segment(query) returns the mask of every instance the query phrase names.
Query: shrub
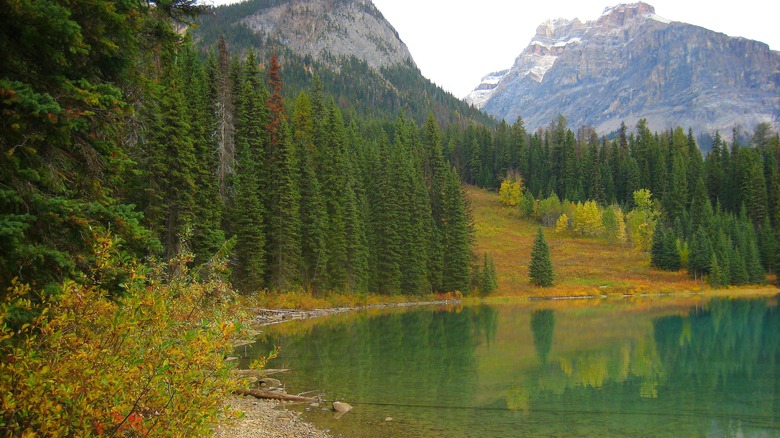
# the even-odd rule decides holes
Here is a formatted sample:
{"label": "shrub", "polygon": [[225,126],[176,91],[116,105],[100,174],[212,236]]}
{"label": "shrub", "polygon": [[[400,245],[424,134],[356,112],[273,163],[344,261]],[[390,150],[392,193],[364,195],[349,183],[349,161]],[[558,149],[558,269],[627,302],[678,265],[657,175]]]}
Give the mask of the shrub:
{"label": "shrub", "polygon": [[503,205],[510,207],[518,206],[523,195],[523,182],[522,178],[519,174],[513,173],[506,177],[502,182],[499,191],[499,196]]}
{"label": "shrub", "polygon": [[555,226],[555,231],[558,233],[562,233],[568,230],[569,224],[569,217],[565,214],[567,213],[563,213],[559,218]]}
{"label": "shrub", "polygon": [[[187,256],[164,267],[132,270],[124,286],[128,293],[114,300],[93,281],[65,282],[58,296],[37,302],[29,298],[32,292],[28,286],[14,282],[0,303],[0,353],[4,358],[0,366],[0,388],[3,410],[0,414],[0,429],[9,435],[72,436],[110,435],[129,436],[204,436],[220,416],[222,400],[235,386],[224,358],[232,349],[241,328],[237,321],[243,314],[236,307],[234,294],[221,275],[221,261],[200,272],[207,277],[199,279],[186,268]],[[114,263],[114,242],[108,238],[98,238],[96,248],[97,264],[105,268]],[[17,311],[35,315],[19,329],[9,328],[7,322]]]}

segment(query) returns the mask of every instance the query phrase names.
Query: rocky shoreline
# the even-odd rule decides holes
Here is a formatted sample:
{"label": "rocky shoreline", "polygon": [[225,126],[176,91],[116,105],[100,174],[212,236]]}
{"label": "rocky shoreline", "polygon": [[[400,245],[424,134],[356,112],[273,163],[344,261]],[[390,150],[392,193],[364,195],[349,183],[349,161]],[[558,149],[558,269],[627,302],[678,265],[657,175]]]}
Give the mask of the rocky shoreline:
{"label": "rocky shoreline", "polygon": [[459,300],[436,300],[438,301],[414,302],[390,303],[363,306],[323,308],[308,310],[286,309],[254,309],[255,316],[250,323],[255,326],[264,326],[271,325],[304,319],[309,319],[338,314],[347,312],[374,309],[409,307],[431,305],[448,305],[461,303]]}
{"label": "rocky shoreline", "polygon": [[[234,421],[227,420],[215,427],[213,438],[227,438],[231,437],[244,438],[273,438],[304,437],[321,438],[333,436],[326,430],[322,430],[300,418],[300,413],[289,410],[284,407],[285,403],[274,400],[263,400],[248,396],[232,395],[225,400],[226,406],[234,411],[243,413],[242,417]],[[409,307],[427,305],[441,305],[458,304],[459,300],[440,300],[438,301],[380,304],[367,306],[327,308],[308,310],[282,309],[254,309],[255,316],[251,320],[251,326],[259,327],[338,314],[353,311],[382,308]]]}
{"label": "rocky shoreline", "polygon": [[232,396],[226,399],[226,404],[232,411],[243,412],[243,417],[233,422],[225,422],[215,428],[214,438],[281,438],[304,437],[320,438],[331,437],[327,431],[321,430],[311,424],[300,419],[300,413],[285,409],[282,402],[270,400],[262,400],[247,396]]}

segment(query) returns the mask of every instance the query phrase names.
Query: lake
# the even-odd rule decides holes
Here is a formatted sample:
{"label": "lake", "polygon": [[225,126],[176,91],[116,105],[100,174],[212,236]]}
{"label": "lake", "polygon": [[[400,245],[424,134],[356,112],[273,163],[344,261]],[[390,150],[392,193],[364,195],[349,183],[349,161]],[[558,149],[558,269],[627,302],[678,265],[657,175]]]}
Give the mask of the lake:
{"label": "lake", "polygon": [[247,352],[264,355],[274,343],[283,346],[280,356],[267,365],[271,368],[291,368],[292,372],[281,376],[290,394],[311,391],[354,405],[354,410],[337,419],[332,412],[310,407],[303,417],[337,436],[482,437],[521,436],[780,436],[780,315],[777,297],[749,299],[695,297],[552,301],[365,311],[270,327]]}

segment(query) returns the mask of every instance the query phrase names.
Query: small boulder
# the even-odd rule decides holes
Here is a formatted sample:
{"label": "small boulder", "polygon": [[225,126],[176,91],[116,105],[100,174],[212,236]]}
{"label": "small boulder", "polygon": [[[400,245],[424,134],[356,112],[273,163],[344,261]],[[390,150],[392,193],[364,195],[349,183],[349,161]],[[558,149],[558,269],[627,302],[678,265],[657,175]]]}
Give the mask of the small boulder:
{"label": "small boulder", "polygon": [[353,407],[347,403],[337,401],[333,402],[333,403],[332,407],[335,412],[344,413],[349,412]]}
{"label": "small boulder", "polygon": [[391,417],[386,417],[385,420],[385,422],[388,422],[393,421],[393,418]]}
{"label": "small boulder", "polygon": [[267,378],[263,378],[258,381],[259,385],[264,388],[277,388],[282,386],[282,382],[280,380],[266,377]]}

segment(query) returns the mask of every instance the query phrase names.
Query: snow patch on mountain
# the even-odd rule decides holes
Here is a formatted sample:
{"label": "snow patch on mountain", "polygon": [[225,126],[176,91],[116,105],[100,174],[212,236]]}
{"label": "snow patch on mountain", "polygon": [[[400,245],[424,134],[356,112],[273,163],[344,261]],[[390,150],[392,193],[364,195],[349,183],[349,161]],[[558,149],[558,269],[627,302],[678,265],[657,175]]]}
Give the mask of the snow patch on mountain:
{"label": "snow patch on mountain", "polygon": [[509,71],[509,69],[508,69],[488,74],[481,79],[480,85],[475,88],[469,95],[464,98],[465,102],[478,108],[482,108],[487,99],[488,99],[492,96],[494,88],[499,84],[501,80]]}

